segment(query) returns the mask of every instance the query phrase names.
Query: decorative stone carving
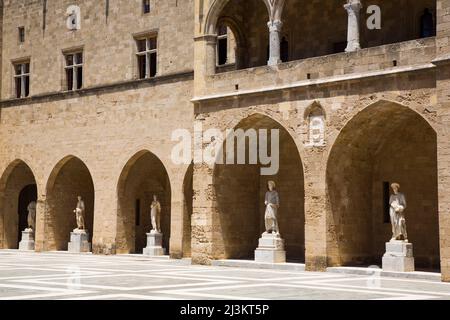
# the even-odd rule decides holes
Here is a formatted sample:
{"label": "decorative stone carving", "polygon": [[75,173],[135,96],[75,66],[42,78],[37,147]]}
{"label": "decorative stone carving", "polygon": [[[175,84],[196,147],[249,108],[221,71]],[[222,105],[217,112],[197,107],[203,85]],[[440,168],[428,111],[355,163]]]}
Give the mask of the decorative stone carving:
{"label": "decorative stone carving", "polygon": [[72,5],[67,8],[66,15],[67,20],[66,21],[66,25],[69,30],[80,30],[81,28],[81,11],[79,7],[75,5]]}
{"label": "decorative stone carving", "polygon": [[156,195],[153,195],[153,200],[151,204],[151,216],[152,232],[156,232],[161,233],[160,221],[161,211],[161,205]]}
{"label": "decorative stone carving", "polygon": [[280,35],[283,23],[278,20],[274,20],[276,21],[270,21],[268,22],[269,32],[269,56],[268,65],[270,66],[274,66],[280,63],[281,63],[280,48]]}
{"label": "decorative stone carving", "polygon": [[30,202],[27,208],[28,212],[27,221],[28,225],[28,229],[24,230],[27,231],[33,231],[35,230],[36,218],[36,203],[37,202],[34,201]]}
{"label": "decorative stone carving", "polygon": [[80,232],[85,230],[85,221],[84,217],[85,211],[85,204],[81,196],[78,196],[78,200],[76,210],[75,208],[74,212],[76,215],[77,228],[73,230],[75,233]]}
{"label": "decorative stone carving", "polygon": [[266,231],[259,240],[258,248],[255,251],[255,262],[278,263],[286,262],[286,253],[284,249],[284,241],[281,237],[279,231],[277,215],[279,206],[279,197],[278,192],[275,190],[276,186],[274,181],[268,181],[268,190],[265,196],[265,203],[266,207],[265,218],[265,225]]}
{"label": "decorative stone carving", "polygon": [[323,109],[319,103],[315,102],[305,110],[305,118],[307,122],[308,126],[308,136],[306,146],[309,147],[319,147],[325,145],[325,127],[326,129],[325,120],[325,113]]}
{"label": "decorative stone carving", "polygon": [[362,7],[360,0],[348,0],[344,7],[348,14],[348,25],[347,42],[347,46],[345,50],[347,52],[352,52],[361,49],[360,42],[360,33],[359,29],[360,19],[360,11]]}

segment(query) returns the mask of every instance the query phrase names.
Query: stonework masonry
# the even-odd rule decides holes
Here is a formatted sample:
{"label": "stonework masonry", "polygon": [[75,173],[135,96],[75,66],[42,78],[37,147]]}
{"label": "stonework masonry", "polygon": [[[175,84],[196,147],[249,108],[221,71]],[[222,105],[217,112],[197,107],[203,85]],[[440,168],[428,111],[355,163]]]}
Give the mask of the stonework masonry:
{"label": "stonework masonry", "polygon": [[[18,199],[26,186],[37,186],[37,222],[35,238],[37,251],[67,250],[71,230],[76,227],[74,211],[79,194],[85,199],[87,224],[94,254],[142,253],[150,227],[150,204],[154,194],[158,195],[162,208],[163,246],[173,258],[190,257],[195,264],[209,264],[216,259],[252,259],[264,226],[264,196],[268,180],[276,180],[281,202],[279,224],[289,262],[305,263],[307,270],[322,271],[331,266],[379,266],[390,234],[390,224],[385,215],[385,183],[399,182],[409,202],[406,212],[410,243],[414,245],[416,269],[441,272],[443,281],[450,281],[450,83],[450,0],[361,1],[360,49],[346,53],[348,16],[344,6],[348,1],[304,0],[151,0],[151,13],[144,14],[140,0],[97,1],[93,0],[3,0],[0,21],[0,108],[0,249],[18,249],[23,204]],[[192,132],[199,123],[205,129],[278,129],[280,133],[280,171],[274,176],[260,176],[261,164],[210,166],[204,163],[175,164],[170,156],[177,141],[172,141],[172,133],[180,128]],[[140,80],[136,40],[146,36],[157,36],[156,76]],[[83,51],[83,87],[79,90],[66,92],[65,53]],[[14,63],[30,61],[30,95],[25,98],[15,99]],[[217,27],[220,22],[228,27],[232,58],[225,69],[217,65]],[[310,110],[320,110],[324,120],[324,144],[310,145]],[[366,29],[367,5],[378,5],[382,10],[382,29]],[[81,29],[67,30],[65,12],[70,5],[80,6]],[[435,32],[422,38],[425,8],[432,12]],[[269,24],[280,20],[280,43],[270,44]],[[19,43],[18,27],[25,27],[25,43]],[[283,61],[267,64],[278,52]]]}

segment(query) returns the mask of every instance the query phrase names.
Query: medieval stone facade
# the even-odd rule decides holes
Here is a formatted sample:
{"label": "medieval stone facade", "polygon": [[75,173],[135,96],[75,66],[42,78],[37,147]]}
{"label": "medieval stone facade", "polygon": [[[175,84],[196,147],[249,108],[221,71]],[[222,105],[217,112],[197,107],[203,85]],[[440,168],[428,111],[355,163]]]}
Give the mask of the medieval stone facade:
{"label": "medieval stone facade", "polygon": [[[214,259],[251,259],[263,226],[265,186],[268,180],[276,180],[281,199],[280,226],[289,260],[306,264],[307,270],[324,270],[327,266],[380,264],[385,242],[390,239],[390,224],[386,217],[386,186],[398,181],[408,200],[407,217],[409,240],[413,243],[417,269],[440,270],[444,281],[450,281],[450,37],[450,0],[353,0],[349,2],[358,13],[359,48],[348,50],[350,15],[344,8],[348,0],[151,0],[149,13],[141,0],[113,0],[3,0],[1,20],[0,209],[0,248],[16,249],[26,220],[26,207],[30,200],[37,200],[36,251],[66,250],[70,231],[75,227],[74,210],[78,194],[86,200],[86,218],[95,254],[141,253],[150,224],[150,203],[154,193],[161,199],[164,243],[172,258],[191,257],[194,263],[209,264]],[[278,129],[280,133],[280,169],[275,176],[260,175],[261,164],[217,164],[213,166],[196,161],[178,164],[173,161],[173,133],[183,128],[193,134],[195,126],[207,129]],[[370,6],[380,7],[381,28],[370,29],[366,21],[373,16]],[[69,19],[75,19],[74,28],[68,28]],[[67,10],[75,5],[80,13]],[[217,32],[225,25],[226,33]],[[212,141],[202,141],[206,148]]]}

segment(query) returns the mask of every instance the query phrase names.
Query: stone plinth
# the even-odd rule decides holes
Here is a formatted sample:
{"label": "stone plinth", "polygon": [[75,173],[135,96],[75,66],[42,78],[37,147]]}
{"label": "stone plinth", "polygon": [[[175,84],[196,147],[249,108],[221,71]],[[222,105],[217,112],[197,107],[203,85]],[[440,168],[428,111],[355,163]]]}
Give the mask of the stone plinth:
{"label": "stone plinth", "polygon": [[407,272],[411,272],[415,271],[414,262],[413,251],[413,247],[412,243],[401,241],[392,241],[387,243],[386,244],[386,252],[383,257],[382,262],[382,267],[383,271]]}
{"label": "stone plinth", "polygon": [[22,231],[22,236],[21,240],[19,244],[19,250],[24,251],[33,251],[35,250],[34,231],[31,229],[25,229],[27,230]]}
{"label": "stone plinth", "polygon": [[162,246],[162,237],[163,237],[162,233],[160,233],[152,231],[153,232],[147,233],[147,247],[143,249],[143,254],[147,256],[163,256],[165,252],[164,248]]}
{"label": "stone plinth", "polygon": [[279,234],[274,234],[264,233],[259,240],[259,245],[255,252],[255,262],[274,263],[286,263],[286,253],[284,249],[284,241]]}
{"label": "stone plinth", "polygon": [[91,244],[89,241],[89,234],[88,232],[83,230],[84,231],[77,231],[71,232],[70,241],[68,245],[68,250],[69,252],[78,253],[82,253],[91,252]]}

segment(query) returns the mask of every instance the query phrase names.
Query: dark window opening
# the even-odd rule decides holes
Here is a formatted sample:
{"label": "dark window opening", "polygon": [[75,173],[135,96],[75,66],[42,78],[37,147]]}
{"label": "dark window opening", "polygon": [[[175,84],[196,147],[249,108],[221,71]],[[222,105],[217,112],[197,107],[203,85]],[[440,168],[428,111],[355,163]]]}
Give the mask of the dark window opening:
{"label": "dark window opening", "polygon": [[228,57],[227,58],[228,52],[228,42],[227,38],[223,38],[218,40],[218,63],[219,65],[223,65],[227,63]]}
{"label": "dark window opening", "polygon": [[283,37],[280,44],[280,58],[282,62],[286,62],[289,61],[289,43],[286,38],[287,37]]}
{"label": "dark window opening", "polygon": [[143,0],[143,10],[144,14],[150,13],[150,0]]}
{"label": "dark window opening", "polygon": [[386,223],[390,223],[390,198],[390,183],[388,182],[383,182],[383,222]]}
{"label": "dark window opening", "polygon": [[346,46],[347,48],[347,42],[345,41],[341,41],[343,42],[338,42],[333,44],[333,53],[340,53],[345,52]]}
{"label": "dark window opening", "polygon": [[19,41],[20,43],[24,43],[25,41],[25,29],[24,27],[20,27],[18,28],[19,36]]}
{"label": "dark window opening", "polygon": [[421,17],[420,36],[422,38],[435,36],[436,35],[433,15],[430,10],[431,9],[425,8],[423,13]]}

